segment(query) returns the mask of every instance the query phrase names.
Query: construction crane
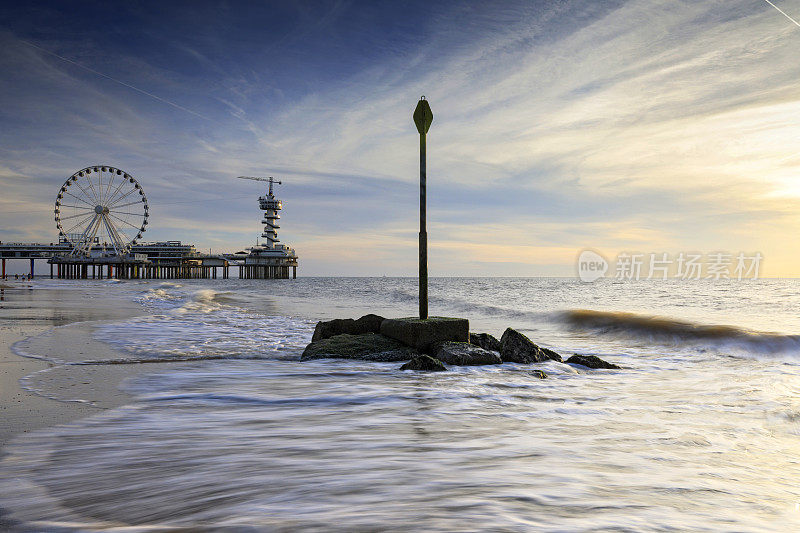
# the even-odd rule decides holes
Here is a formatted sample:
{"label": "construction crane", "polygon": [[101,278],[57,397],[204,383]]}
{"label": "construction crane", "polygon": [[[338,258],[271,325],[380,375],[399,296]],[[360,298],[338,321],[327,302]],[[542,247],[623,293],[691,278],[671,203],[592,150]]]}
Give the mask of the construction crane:
{"label": "construction crane", "polygon": [[281,180],[276,180],[271,176],[267,178],[261,177],[238,176],[237,179],[245,179],[257,181],[268,182],[269,184],[269,193],[268,191],[269,197],[273,195],[273,183],[282,184]]}

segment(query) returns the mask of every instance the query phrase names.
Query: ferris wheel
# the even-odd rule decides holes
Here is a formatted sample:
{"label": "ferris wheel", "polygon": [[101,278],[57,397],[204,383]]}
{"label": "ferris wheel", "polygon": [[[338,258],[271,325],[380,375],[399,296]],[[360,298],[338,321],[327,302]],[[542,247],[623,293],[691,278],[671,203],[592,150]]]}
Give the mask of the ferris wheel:
{"label": "ferris wheel", "polygon": [[122,170],[109,166],[91,166],[77,172],[67,179],[60,189],[55,204],[55,221],[61,238],[72,244],[72,255],[88,255],[94,249],[106,254],[125,255],[146,230],[149,209],[146,196],[137,180]]}

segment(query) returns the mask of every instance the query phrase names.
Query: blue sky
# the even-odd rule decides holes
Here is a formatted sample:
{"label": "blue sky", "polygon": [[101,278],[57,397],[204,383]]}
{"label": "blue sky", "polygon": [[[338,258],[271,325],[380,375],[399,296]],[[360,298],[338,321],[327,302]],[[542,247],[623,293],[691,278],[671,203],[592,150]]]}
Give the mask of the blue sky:
{"label": "blue sky", "polygon": [[[800,276],[797,234],[800,227],[799,134],[800,28],[764,1],[644,1],[612,2],[127,2],[31,3],[0,8],[0,239],[51,242],[56,234],[51,214],[56,191],[69,175],[90,164],[105,163],[127,170],[142,183],[152,208],[147,240],[177,239],[221,251],[234,251],[253,243],[260,232],[259,184],[233,179],[239,175],[274,175],[285,182],[277,191],[285,203],[280,238],[298,250],[303,275],[415,275],[418,210],[418,139],[410,116],[421,94],[429,98],[435,118],[428,138],[430,275],[572,275],[578,252],[591,247],[611,257],[620,252],[762,252],[766,276]],[[776,2],[788,15],[800,16],[800,0]]]}

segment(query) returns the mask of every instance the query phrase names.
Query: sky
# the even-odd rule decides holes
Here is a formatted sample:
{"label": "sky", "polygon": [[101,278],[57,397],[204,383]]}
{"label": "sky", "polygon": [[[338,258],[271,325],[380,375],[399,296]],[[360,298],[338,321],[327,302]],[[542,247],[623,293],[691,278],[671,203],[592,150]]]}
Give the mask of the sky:
{"label": "sky", "polygon": [[7,2],[0,9],[0,241],[51,242],[58,238],[52,212],[58,188],[75,171],[93,164],[110,164],[135,176],[147,194],[151,214],[145,240],[180,240],[214,252],[232,252],[254,244],[261,230],[257,197],[265,191],[261,183],[234,179],[237,175],[276,176],[284,205],[279,239],[298,251],[301,275],[364,275],[415,276],[417,267],[419,138],[411,117],[418,99],[425,94],[435,115],[427,140],[429,272],[431,276],[573,276],[578,253],[589,248],[611,259],[622,253],[761,253],[763,277],[800,277],[800,60],[800,0],[681,0],[470,2],[147,2]]}

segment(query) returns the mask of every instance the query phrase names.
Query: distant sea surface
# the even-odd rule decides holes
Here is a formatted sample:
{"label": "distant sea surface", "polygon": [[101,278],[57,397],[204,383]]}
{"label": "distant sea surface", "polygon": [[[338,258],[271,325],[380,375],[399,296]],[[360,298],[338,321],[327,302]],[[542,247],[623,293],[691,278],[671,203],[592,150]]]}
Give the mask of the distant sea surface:
{"label": "distant sea surface", "polygon": [[[87,302],[110,297],[138,302],[145,314],[131,319],[103,321],[93,328],[93,338],[115,348],[102,364],[146,365],[122,385],[136,397],[130,404],[92,417],[17,438],[0,466],[0,510],[30,530],[85,531],[532,531],[616,530],[621,531],[790,531],[800,526],[800,280],[710,281],[598,281],[590,284],[555,278],[435,278],[430,281],[431,315],[469,317],[472,331],[500,336],[509,325],[562,355],[593,354],[623,367],[613,371],[561,364],[452,367],[449,372],[428,374],[398,371],[400,364],[334,360],[298,361],[317,320],[374,313],[395,317],[417,315],[416,278],[303,278],[295,280],[37,281],[37,291],[56,287],[76,292]],[[85,363],[84,355],[66,346],[55,364]],[[20,354],[36,357],[34,338],[13,347]],[[145,362],[185,361],[179,368]],[[548,379],[536,379],[531,369],[544,369]]]}

